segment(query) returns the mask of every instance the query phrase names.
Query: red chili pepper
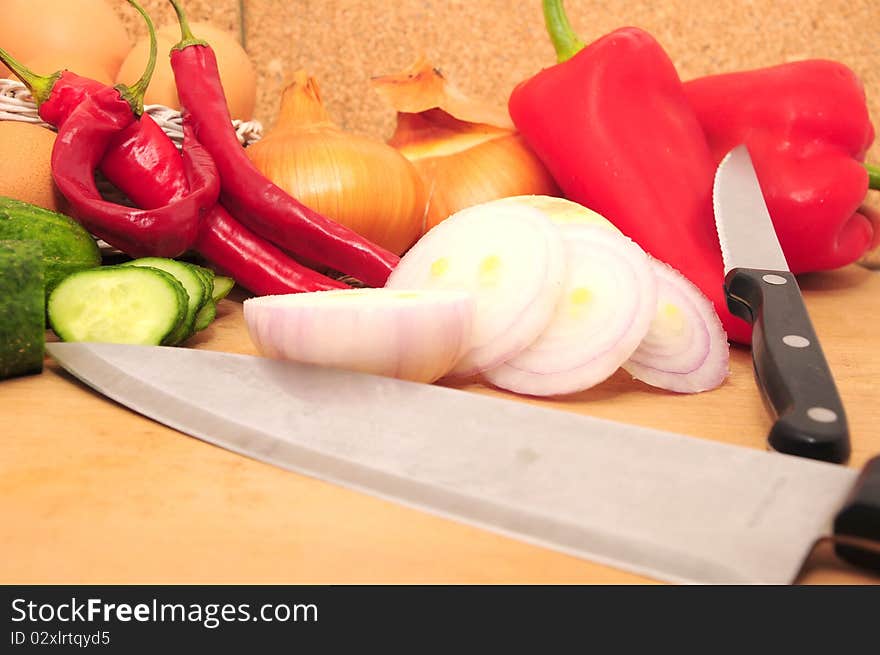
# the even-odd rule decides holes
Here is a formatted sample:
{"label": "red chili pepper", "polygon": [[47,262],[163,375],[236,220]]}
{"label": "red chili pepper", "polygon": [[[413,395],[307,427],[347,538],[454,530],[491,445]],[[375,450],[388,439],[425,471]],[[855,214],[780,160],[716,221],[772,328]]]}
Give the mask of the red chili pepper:
{"label": "red chili pepper", "polygon": [[[140,119],[112,137],[107,152],[100,164],[100,169],[107,179],[124,192],[138,207],[155,208],[187,193],[188,189],[179,154],[175,145],[149,115],[143,114]],[[74,110],[88,98],[107,86],[102,83],[65,70],[49,76],[36,75],[0,49],[0,59],[28,86],[37,105],[39,115],[46,122],[58,128],[64,124]],[[157,201],[152,189],[162,189],[162,198]],[[152,179],[156,184],[142,184],[146,179]]]}
{"label": "red chili pepper", "polygon": [[270,181],[252,165],[235,136],[217,68],[216,56],[206,42],[195,39],[190,31],[182,9],[176,0],[171,0],[180,21],[183,38],[172,50],[171,63],[181,104],[191,115],[197,138],[204,143],[215,160],[221,177],[223,203],[236,217],[262,236],[291,252],[321,263],[373,286],[382,286],[399,260],[396,255],[370,242],[346,227],[326,218],[302,204]]}
{"label": "red chili pepper", "polygon": [[[232,219],[221,207],[221,211],[212,212],[205,220],[194,248],[211,262],[221,262],[218,267],[244,287],[262,295],[266,295],[348,288],[345,283],[322,275],[300,264],[274,246]],[[259,260],[260,266],[252,265]]]}
{"label": "red chili pepper", "polygon": [[679,270],[710,298],[730,338],[747,344],[750,339],[750,325],[728,312],[723,287],[723,264],[712,211],[712,190],[715,162],[671,60],[649,33],[630,27],[617,30],[584,47],[572,31],[559,0],[544,0],[545,17],[560,63],[519,84],[510,95],[509,110],[516,127],[549,170],[567,197],[600,213],[652,255]]}
{"label": "red chili pepper", "polygon": [[743,143],[749,148],[769,211],[790,269],[796,273],[831,269],[855,262],[880,239],[880,229],[872,212],[860,209],[869,187],[869,175],[862,163],[874,137],[862,84],[855,74],[842,63],[824,60],[808,60],[759,69],[704,77],[685,83],[686,96],[701,123],[717,162],[732,148]]}
{"label": "red chili pepper", "polygon": [[143,97],[152,75],[156,58],[156,39],[152,21],[135,0],[128,0],[146,20],[151,39],[150,55],[144,74],[133,87],[104,87],[82,99],[86,85],[82,85],[74,92],[71,86],[66,103],[81,100],[60,129],[53,148],[51,162],[53,177],[60,192],[66,197],[74,214],[86,228],[112,245],[133,256],[179,256],[195,242],[200,220],[206,211],[216,203],[220,187],[216,169],[210,155],[190,136],[184,146],[183,163],[190,192],[178,200],[159,208],[146,210],[134,209],[103,200],[95,185],[94,172],[109,147],[111,139],[136,122],[143,110]]}
{"label": "red chili pepper", "polygon": [[192,137],[191,128],[185,125],[183,163],[190,191],[182,198],[156,209],[134,209],[104,200],[95,185],[94,172],[107,149],[111,139],[133,123],[136,119],[131,106],[114,88],[104,88],[83,101],[60,128],[52,154],[52,172],[56,185],[68,201],[74,214],[85,227],[111,245],[134,257],[147,256],[176,257],[189,249],[195,241],[199,227],[199,222],[206,211],[216,204],[220,186],[213,161],[201,145]]}
{"label": "red chili pepper", "polygon": [[[310,270],[235,220],[221,205],[217,204],[205,215],[193,248],[214,267],[227,273],[244,287],[257,294],[264,295],[346,288],[345,284]],[[128,196],[135,204],[145,209],[158,208],[182,197],[189,192],[182,159],[174,144],[149,115],[145,115],[111,138],[109,147],[100,164],[100,169],[107,179]],[[49,76],[38,76],[21,66],[0,49],[0,57],[32,91],[41,118],[59,129],[81,103],[99,90],[106,88],[102,83],[65,71]]]}

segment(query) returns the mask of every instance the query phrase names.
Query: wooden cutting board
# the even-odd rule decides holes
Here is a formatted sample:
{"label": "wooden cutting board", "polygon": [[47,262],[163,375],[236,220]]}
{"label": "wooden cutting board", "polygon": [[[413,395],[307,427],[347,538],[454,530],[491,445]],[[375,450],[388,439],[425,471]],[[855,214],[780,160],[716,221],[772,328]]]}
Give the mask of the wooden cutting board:
{"label": "wooden cutting board", "polygon": [[[0,583],[589,583],[648,583],[646,578],[523,543],[266,465],[190,438],[125,409],[81,385],[48,360],[43,374],[0,382],[0,579]],[[855,267],[800,278],[806,301],[846,406],[853,437],[851,466],[858,467],[880,450],[877,381],[880,377],[880,275]],[[521,400],[763,450],[769,421],[753,379],[749,351],[733,348],[730,379],[717,391],[685,397],[650,389],[621,373],[594,389],[562,400]],[[189,342],[190,347],[254,354],[243,320],[239,297],[221,302],[218,321]],[[799,578],[802,583],[880,583],[880,579],[834,561],[829,547],[818,547]],[[502,394],[475,383],[464,386],[475,393]]]}

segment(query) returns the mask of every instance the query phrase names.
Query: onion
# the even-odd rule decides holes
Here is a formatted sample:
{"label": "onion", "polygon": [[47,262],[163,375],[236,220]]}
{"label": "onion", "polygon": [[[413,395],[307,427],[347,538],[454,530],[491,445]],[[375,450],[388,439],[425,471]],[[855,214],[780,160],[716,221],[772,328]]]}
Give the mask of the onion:
{"label": "onion", "polygon": [[[692,393],[717,388],[728,375],[729,348],[726,335],[713,306],[698,288],[672,267],[649,256],[650,267],[657,281],[658,299],[655,317],[647,334],[634,354],[623,366],[634,377],[652,386],[683,393]],[[544,211],[553,222],[563,226],[573,222],[603,227],[618,234],[622,234],[612,223],[597,213],[575,202],[563,198],[535,195],[508,198],[497,202],[524,204]]]}
{"label": "onion", "polygon": [[505,197],[522,194],[559,194],[558,188],[548,171],[514,128],[506,109],[488,105],[465,96],[425,59],[421,58],[402,73],[372,78],[373,88],[398,112],[396,128],[389,142],[413,163],[420,175],[428,192],[424,232],[454,213],[467,207]]}
{"label": "onion", "polygon": [[545,328],[553,314],[562,289],[564,276],[564,245],[558,229],[541,211],[522,205],[489,202],[460,211],[435,227],[419,240],[402,259],[389,278],[385,287],[399,289],[458,289],[472,292],[476,301],[471,347],[451,372],[451,376],[467,376],[495,366],[512,357],[531,344]]}
{"label": "onion", "polygon": [[484,377],[494,385],[514,392],[540,396],[556,395],[582,391],[607,379],[632,355],[647,332],[655,313],[657,294],[656,282],[646,253],[627,237],[601,226],[569,223],[558,228],[564,239],[567,265],[563,292],[551,321],[538,338],[525,350],[498,367],[484,372]]}
{"label": "onion", "polygon": [[728,375],[729,349],[726,334],[712,304],[698,288],[672,267],[652,258],[651,265],[658,283],[658,299],[657,312],[648,332],[638,349],[623,366],[633,377],[655,387],[683,393],[695,393],[718,387]]}
{"label": "onion", "polygon": [[261,353],[267,357],[353,370],[421,382],[433,382],[452,368],[468,345],[473,316],[473,299],[468,292],[443,290],[421,291],[402,291],[383,289],[346,289],[250,298],[244,301],[244,315],[251,339]]}
{"label": "onion", "polygon": [[576,223],[602,227],[619,234],[623,234],[616,226],[600,214],[576,202],[564,198],[545,195],[518,195],[497,200],[498,203],[510,203],[530,206],[543,212],[555,223],[561,225]]}
{"label": "onion", "polygon": [[310,208],[344,225],[373,242],[397,254],[404,252],[421,234],[425,209],[425,192],[421,179],[412,164],[395,149],[379,139],[343,131],[330,118],[323,105],[316,80],[299,70],[283,93],[277,123],[269,133],[245,151],[255,166],[269,179]]}

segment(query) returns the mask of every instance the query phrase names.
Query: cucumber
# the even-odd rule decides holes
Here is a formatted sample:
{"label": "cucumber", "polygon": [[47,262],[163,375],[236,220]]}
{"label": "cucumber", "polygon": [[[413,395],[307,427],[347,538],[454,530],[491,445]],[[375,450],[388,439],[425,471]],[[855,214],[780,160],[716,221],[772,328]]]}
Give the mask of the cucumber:
{"label": "cucumber", "polygon": [[206,300],[210,298],[211,289],[204,277],[189,264],[172,259],[153,257],[146,257],[127,262],[122,266],[150,267],[162,270],[174,276],[183,286],[188,296],[187,310],[183,320],[166,340],[167,345],[177,345],[192,336],[196,330],[195,326],[196,316]]}
{"label": "cucumber", "polygon": [[208,268],[192,263],[186,262],[186,264],[192,268],[197,274],[201,276],[206,283],[209,290],[209,296],[212,295],[215,275],[214,271]]}
{"label": "cucumber", "polygon": [[14,376],[40,372],[43,368],[45,336],[45,303],[43,255],[40,243],[28,241],[1,240],[0,245],[0,379]]}
{"label": "cucumber", "polygon": [[215,276],[213,284],[213,291],[212,295],[215,302],[217,302],[227,296],[232,289],[235,283],[234,279],[224,276]]}
{"label": "cucumber", "polygon": [[43,270],[46,299],[60,281],[73,272],[96,267],[101,264],[100,251],[94,239],[80,224],[65,215],[50,211],[37,206],[6,197],[0,196],[0,240],[5,239],[29,241],[35,241],[42,245]]}
{"label": "cucumber", "polygon": [[226,276],[218,275],[212,270],[204,267],[192,264],[202,272],[209,275],[212,288],[212,297],[215,303],[226,297],[233,287],[235,283],[234,279]]}
{"label": "cucumber", "polygon": [[74,273],[63,280],[50,295],[48,305],[49,320],[53,330],[63,341],[87,341],[155,345],[163,344],[186,315],[188,304],[187,292],[175,276],[157,268],[119,265],[103,267]]}
{"label": "cucumber", "polygon": [[216,304],[213,299],[209,299],[209,302],[204,305],[197,314],[194,327],[196,331],[200,331],[206,328],[216,317]]}

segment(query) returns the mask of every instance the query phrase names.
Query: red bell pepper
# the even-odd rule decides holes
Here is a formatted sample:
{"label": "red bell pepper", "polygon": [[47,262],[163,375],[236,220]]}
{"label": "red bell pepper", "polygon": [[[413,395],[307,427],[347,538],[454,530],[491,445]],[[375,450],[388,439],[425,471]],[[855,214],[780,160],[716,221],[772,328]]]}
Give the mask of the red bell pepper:
{"label": "red bell pepper", "polygon": [[[736,145],[746,144],[752,157],[767,205],[791,271],[797,273],[836,268],[856,261],[880,239],[880,226],[876,225],[876,212],[861,208],[869,186],[869,175],[862,163],[874,137],[862,85],[854,72],[841,63],[824,60],[807,60],[754,70],[702,77],[684,84],[687,97],[703,127],[717,163]],[[880,188],[880,181],[874,180],[875,188]]]}
{"label": "red bell pepper", "polygon": [[509,110],[516,127],[549,170],[566,197],[599,212],[652,255],[679,270],[710,298],[730,338],[743,343],[750,342],[750,325],[729,313],[723,289],[723,264],[712,212],[712,188],[716,164],[694,111],[690,107],[673,64],[660,45],[648,33],[633,27],[618,29],[585,47],[574,35],[558,0],[544,0],[545,19],[560,62],[516,86],[509,99]]}

